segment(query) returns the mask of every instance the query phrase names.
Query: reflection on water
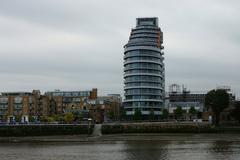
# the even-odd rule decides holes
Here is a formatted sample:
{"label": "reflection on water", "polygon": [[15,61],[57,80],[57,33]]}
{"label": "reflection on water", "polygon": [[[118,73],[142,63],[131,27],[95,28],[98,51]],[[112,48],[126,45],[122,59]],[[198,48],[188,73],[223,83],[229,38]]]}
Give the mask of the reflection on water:
{"label": "reflection on water", "polygon": [[125,159],[134,160],[161,160],[159,159],[163,160],[168,159],[168,152],[167,145],[170,143],[165,141],[159,142],[149,141],[147,142],[143,141],[139,141],[137,142],[125,143],[124,150],[125,153],[127,158]]}
{"label": "reflection on water", "polygon": [[[216,141],[212,143],[211,144],[210,149],[211,153],[210,158],[215,159],[234,159],[235,156],[236,158],[236,154],[240,155],[239,154],[238,152],[240,151],[239,148],[240,146],[235,144],[235,143],[227,141]],[[240,159],[240,157],[237,158]]]}
{"label": "reflection on water", "polygon": [[0,143],[0,160],[82,160],[150,160],[218,160],[236,160],[240,159],[240,142],[228,141],[206,141],[202,140],[198,141],[193,141],[189,140],[187,141],[171,140],[167,141],[161,140],[163,141],[121,141],[109,142],[87,143],[75,143],[71,142],[67,143]]}

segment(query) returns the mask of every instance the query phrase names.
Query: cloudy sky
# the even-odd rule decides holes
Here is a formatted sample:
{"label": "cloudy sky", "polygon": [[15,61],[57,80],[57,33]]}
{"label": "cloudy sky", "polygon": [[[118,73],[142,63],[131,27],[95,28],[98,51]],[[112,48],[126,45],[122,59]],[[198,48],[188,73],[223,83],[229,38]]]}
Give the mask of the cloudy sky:
{"label": "cloudy sky", "polygon": [[123,93],[123,45],[127,43],[131,27],[135,27],[135,18],[140,17],[158,17],[160,26],[164,34],[166,77],[166,87],[172,83],[184,84],[191,90],[206,91],[220,85],[230,85],[234,92],[240,95],[240,76],[239,72],[240,66],[240,0],[234,0],[136,0],[40,0],[0,0],[0,91],[30,91],[34,89],[39,89],[43,92],[56,89],[67,90],[87,90],[95,87],[99,89],[99,94],[116,93]]}

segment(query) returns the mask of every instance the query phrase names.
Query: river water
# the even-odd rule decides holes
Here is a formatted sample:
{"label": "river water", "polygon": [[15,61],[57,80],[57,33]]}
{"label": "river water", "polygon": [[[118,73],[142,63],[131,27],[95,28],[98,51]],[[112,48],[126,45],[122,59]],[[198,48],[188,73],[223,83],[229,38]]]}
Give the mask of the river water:
{"label": "river water", "polygon": [[109,140],[102,140],[91,142],[37,142],[5,143],[0,143],[0,160],[240,160],[240,143],[239,139],[240,135],[223,135],[216,137],[219,135],[208,136],[204,135],[190,136],[186,135],[176,136],[155,136],[154,140],[149,139],[149,135],[139,137],[131,140],[125,137]]}

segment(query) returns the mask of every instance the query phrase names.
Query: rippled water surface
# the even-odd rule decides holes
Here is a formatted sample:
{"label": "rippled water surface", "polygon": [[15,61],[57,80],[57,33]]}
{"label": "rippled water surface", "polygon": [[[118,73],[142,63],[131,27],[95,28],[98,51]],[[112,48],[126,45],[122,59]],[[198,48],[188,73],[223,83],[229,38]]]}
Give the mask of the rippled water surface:
{"label": "rippled water surface", "polygon": [[152,140],[144,141],[139,140],[135,141],[117,141],[97,142],[85,143],[73,142],[65,143],[67,142],[47,143],[0,143],[0,160],[79,160],[147,160],[240,160],[240,141],[227,140],[227,136],[226,139],[218,140],[205,140],[203,139],[198,141],[184,140],[168,140],[150,141]]}

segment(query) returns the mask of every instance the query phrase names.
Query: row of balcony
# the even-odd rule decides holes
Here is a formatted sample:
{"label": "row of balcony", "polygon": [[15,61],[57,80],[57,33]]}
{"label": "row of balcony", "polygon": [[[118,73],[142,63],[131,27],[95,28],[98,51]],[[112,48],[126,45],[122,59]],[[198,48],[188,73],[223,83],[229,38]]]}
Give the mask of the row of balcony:
{"label": "row of balcony", "polygon": [[131,35],[140,34],[158,34],[161,32],[157,29],[152,30],[146,29],[134,29],[131,31]]}
{"label": "row of balcony", "polygon": [[159,74],[147,73],[132,73],[128,74],[124,74],[124,78],[134,76],[152,76],[159,77],[163,78],[163,75]]}
{"label": "row of balcony", "polygon": [[124,61],[124,65],[132,63],[151,63],[158,64],[162,66],[163,66],[163,63],[159,60],[160,61],[148,60],[126,60],[128,61]]}
{"label": "row of balcony", "polygon": [[149,70],[164,71],[163,67],[159,66],[155,67],[151,67],[137,66],[127,66],[125,67],[124,68],[124,72],[130,70],[140,70],[144,69]]}
{"label": "row of balcony", "polygon": [[125,45],[124,54],[125,54],[130,51],[146,50],[155,51],[161,53],[163,48],[162,49],[157,47],[154,45],[143,45],[145,44],[141,45],[133,46],[135,45],[128,46],[130,45]]}
{"label": "row of balcony", "polygon": [[124,102],[138,102],[143,101],[156,102],[163,102],[163,100],[161,99],[124,99]]}
{"label": "row of balcony", "polygon": [[155,52],[151,53],[152,52],[146,53],[139,53],[131,51],[127,52],[126,52],[124,56],[124,59],[132,57],[151,57],[156,58],[163,59],[162,54],[163,56],[163,52],[162,52],[153,53]]}

